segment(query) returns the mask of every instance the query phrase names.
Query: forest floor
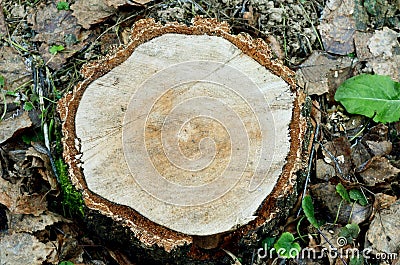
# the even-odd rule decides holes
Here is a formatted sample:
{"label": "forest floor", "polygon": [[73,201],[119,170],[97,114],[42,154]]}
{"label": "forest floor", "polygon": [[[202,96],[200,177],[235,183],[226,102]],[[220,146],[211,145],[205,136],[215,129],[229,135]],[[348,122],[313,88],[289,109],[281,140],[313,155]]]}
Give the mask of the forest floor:
{"label": "forest floor", "polygon": [[[372,264],[400,264],[400,121],[383,122],[375,117],[351,114],[334,98],[337,88],[347,79],[362,74],[386,75],[395,81],[400,82],[400,0],[279,0],[271,1],[249,0],[173,0],[169,1],[81,0],[55,1],[33,0],[0,0],[0,259],[1,264],[137,264],[134,258],[98,238],[84,227],[79,194],[74,192],[68,180],[62,179],[60,188],[45,148],[46,140],[59,173],[65,169],[60,161],[62,151],[60,122],[55,103],[82,79],[79,71],[84,64],[101,58],[129,42],[130,27],[139,19],[152,18],[162,23],[174,21],[189,24],[196,15],[228,22],[234,34],[244,32],[255,38],[261,38],[270,45],[275,57],[296,72],[299,86],[305,90],[312,104],[312,117],[316,128],[306,192],[311,196],[319,229],[297,214],[301,206],[297,205],[287,222],[274,234],[265,236],[259,247],[275,241],[283,231],[293,234],[302,248],[311,247],[321,250],[329,244],[341,251],[352,249],[368,252],[368,256],[355,258],[326,255],[322,258],[310,259],[303,257],[288,259],[280,257],[264,258],[259,255],[247,256],[243,253],[230,253],[237,259],[235,264]],[[393,102],[399,105],[399,93]]]}

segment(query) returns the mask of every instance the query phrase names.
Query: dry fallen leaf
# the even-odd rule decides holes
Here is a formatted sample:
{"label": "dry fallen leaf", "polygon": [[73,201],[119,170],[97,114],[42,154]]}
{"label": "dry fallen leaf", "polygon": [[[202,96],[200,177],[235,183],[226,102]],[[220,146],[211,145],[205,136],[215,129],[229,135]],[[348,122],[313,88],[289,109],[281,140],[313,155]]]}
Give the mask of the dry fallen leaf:
{"label": "dry fallen leaf", "polygon": [[345,55],[354,51],[353,40],[354,34],[356,30],[356,22],[354,16],[355,2],[352,0],[329,0],[327,3],[323,11],[321,24],[318,26],[325,49],[328,52],[341,55]]}
{"label": "dry fallen leaf", "polygon": [[104,0],[78,0],[71,6],[71,10],[73,10],[73,15],[78,19],[78,23],[85,29],[89,29],[91,25],[99,23],[107,19],[107,18],[115,13],[115,9],[107,6]]}
{"label": "dry fallen leaf", "polygon": [[365,163],[371,159],[371,156],[368,151],[364,144],[360,142],[355,143],[357,144],[352,145],[351,150],[351,158],[355,166],[357,171],[361,170],[365,165]]}
{"label": "dry fallen leaf", "polygon": [[392,150],[392,143],[388,141],[383,141],[379,142],[373,141],[366,141],[366,142],[372,153],[376,156],[381,156],[390,154],[390,153]]}
{"label": "dry fallen leaf", "polygon": [[26,66],[24,58],[19,55],[14,48],[10,47],[2,46],[4,47],[0,47],[0,75],[4,77],[5,81],[5,90],[12,90],[23,84],[31,79],[31,72],[27,65]]}
{"label": "dry fallen leaf", "polygon": [[400,55],[393,55],[392,59],[387,59],[379,58],[371,60],[367,62],[367,66],[370,66],[373,70],[375,74],[391,76],[395,81],[400,82],[400,66],[399,68],[400,62]]}
{"label": "dry fallen leaf", "polygon": [[327,163],[322,159],[318,159],[316,162],[316,177],[319,179],[327,181],[336,175],[334,166],[331,165]]}
{"label": "dry fallen leaf", "polygon": [[11,117],[8,119],[2,120],[0,123],[0,143],[4,142],[10,138],[17,132],[30,127],[32,124],[32,122],[29,116],[28,112],[24,111],[22,114],[16,117]]}
{"label": "dry fallen leaf", "polygon": [[28,264],[33,265],[38,264],[42,264],[47,261],[54,261],[54,257],[56,253],[56,246],[51,242],[47,242],[46,244],[39,242],[37,238],[31,234],[25,233],[15,233],[11,234],[0,234],[0,258],[1,264]]}
{"label": "dry fallen leaf", "polygon": [[373,206],[375,211],[380,211],[383,209],[389,208],[396,200],[396,198],[395,196],[391,196],[383,193],[377,193],[376,195],[375,193],[375,198]]}
{"label": "dry fallen leaf", "polygon": [[39,194],[30,194],[22,193],[21,190],[22,180],[19,180],[17,183],[13,184],[6,180],[0,177],[0,203],[6,206],[12,214],[32,214],[38,216],[47,209],[47,202],[43,195]]}
{"label": "dry fallen leaf", "polygon": [[360,174],[361,178],[365,184],[369,186],[373,186],[377,184],[382,183],[396,176],[400,171],[399,169],[391,165],[388,159],[384,157],[374,156],[368,163],[365,168]]}
{"label": "dry fallen leaf", "polygon": [[9,218],[9,229],[14,232],[25,232],[30,233],[43,230],[48,226],[52,225],[58,222],[72,222],[59,215],[52,212],[47,211],[37,216],[22,214],[23,215],[17,214],[10,214]]}
{"label": "dry fallen leaf", "polygon": [[387,141],[388,139],[388,132],[389,130],[387,126],[382,123],[379,123],[373,127],[365,134],[363,138],[366,142],[367,140],[371,141],[375,141],[378,142],[383,141]]}
{"label": "dry fallen leaf", "polygon": [[[38,7],[35,13],[34,13],[28,17],[28,23],[32,24],[32,29],[38,33],[32,40],[42,42],[39,48],[39,52],[42,56],[48,66],[55,70],[60,68],[66,61],[66,59],[72,56],[84,46],[88,37],[88,33],[81,30],[81,26],[78,25],[77,19],[73,16],[71,11],[62,10],[58,10],[55,3],[50,4],[43,4]],[[52,55],[49,50],[52,45],[62,45],[65,49],[63,52]]]}
{"label": "dry fallen leaf", "polygon": [[50,4],[42,4],[37,7],[36,12],[28,17],[28,23],[32,25],[32,29],[36,31],[37,33],[32,40],[35,41],[45,42],[49,45],[58,44],[63,44],[66,46],[70,46],[65,44],[65,39],[71,35],[75,36],[76,40],[75,42],[81,41],[79,37],[81,27],[77,24],[77,20],[73,15],[72,17],[72,12],[64,10],[58,10],[55,3]]}
{"label": "dry fallen leaf", "polygon": [[336,57],[317,51],[315,51],[299,68],[296,74],[299,86],[300,86],[306,89],[309,95],[321,95],[330,91],[334,91],[340,83],[348,78],[349,70],[352,66],[352,60],[348,57]]}
{"label": "dry fallen leaf", "polygon": [[400,223],[400,199],[395,202],[387,209],[383,209],[378,213],[377,213],[372,221],[366,234],[366,239],[365,248],[371,248],[373,253],[396,253],[399,251],[400,241],[399,225]]}
{"label": "dry fallen leaf", "polygon": [[27,150],[26,155],[27,157],[31,157],[39,159],[42,163],[38,164],[34,158],[32,161],[32,167],[39,168],[38,172],[45,181],[49,183],[52,191],[58,191],[58,183],[56,177],[53,172],[53,171],[49,157],[45,154],[41,153],[37,151],[32,147]]}
{"label": "dry fallen leaf", "polygon": [[323,149],[324,161],[334,166],[337,174],[336,175],[342,178],[347,179],[350,173],[352,172],[353,166],[351,162],[351,147],[350,143],[346,137],[341,137],[333,140],[323,145],[324,147]]}

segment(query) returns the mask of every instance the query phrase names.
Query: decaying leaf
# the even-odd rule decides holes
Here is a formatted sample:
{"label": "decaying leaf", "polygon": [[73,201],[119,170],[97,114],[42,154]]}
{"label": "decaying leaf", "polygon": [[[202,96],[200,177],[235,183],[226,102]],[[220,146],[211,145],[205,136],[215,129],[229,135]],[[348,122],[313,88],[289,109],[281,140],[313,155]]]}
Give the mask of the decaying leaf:
{"label": "decaying leaf", "polygon": [[378,213],[383,209],[389,208],[396,200],[396,198],[395,196],[391,196],[383,193],[379,193],[375,194],[375,200],[373,206],[375,211],[379,212]]}
{"label": "decaying leaf", "polygon": [[400,169],[396,168],[397,167],[392,166],[387,158],[383,157],[376,156],[371,159],[366,166],[364,171],[360,172],[360,175],[364,183],[369,186],[373,186],[377,184],[385,182],[387,180],[389,180],[395,176],[400,172]]}
{"label": "decaying leaf", "polygon": [[329,247],[329,242],[328,244],[327,239],[333,246],[334,247],[338,249],[343,246],[338,244],[337,239],[339,236],[340,231],[342,226],[329,224],[325,224],[320,227],[321,234],[322,232],[326,239],[322,236],[320,236],[321,246]]}
{"label": "decaying leaf", "polygon": [[[32,167],[37,167],[39,168],[38,172],[44,180],[48,182],[51,186],[51,190],[58,191],[58,183],[56,177],[53,172],[53,171],[49,157],[45,154],[39,152],[33,148],[32,147],[27,150],[26,155],[27,157],[31,157],[39,159],[42,163],[38,164],[34,158],[32,161]],[[46,169],[44,170],[40,170],[44,168]]]}
{"label": "decaying leaf", "polygon": [[4,205],[8,208],[11,213],[16,214],[32,214],[37,216],[46,210],[47,206],[47,202],[43,195],[39,194],[27,194],[21,192],[21,186],[22,182],[20,179],[15,185],[6,180],[0,177],[0,203]]}
{"label": "decaying leaf", "polygon": [[13,233],[11,234],[4,234],[0,235],[0,258],[1,264],[29,264],[33,265],[38,264],[44,264],[42,263],[48,261],[52,262],[55,261],[56,247],[53,242],[49,242],[45,244],[38,241],[36,237],[30,234],[26,233]]}
{"label": "decaying leaf", "polygon": [[351,157],[352,161],[356,168],[356,171],[358,171],[362,169],[365,165],[366,162],[371,159],[371,156],[368,151],[364,144],[360,142],[357,142],[357,143],[351,146]]}
{"label": "decaying leaf", "polygon": [[[32,29],[38,33],[32,40],[42,42],[39,48],[39,53],[41,54],[47,65],[54,69],[60,68],[66,61],[66,59],[72,56],[86,44],[85,40],[88,38],[88,33],[84,31],[81,31],[81,26],[78,25],[77,19],[73,16],[71,11],[67,10],[58,10],[55,3],[43,4],[38,7],[36,12],[28,17],[28,23],[32,24]],[[65,47],[65,51],[56,55],[51,55],[50,48],[54,45],[61,45]]]}
{"label": "decaying leaf", "polygon": [[400,244],[400,235],[399,231],[400,215],[400,199],[395,202],[387,209],[383,209],[378,213],[375,216],[371,223],[366,235],[366,239],[365,248],[370,247],[373,253],[398,253]]}
{"label": "decaying leaf", "polygon": [[373,34],[374,33],[368,32],[356,32],[354,36],[354,40],[355,48],[357,54],[357,58],[362,61],[366,61],[371,59],[374,57],[368,47],[369,40],[370,40]]}
{"label": "decaying leaf", "polygon": [[30,80],[31,76],[30,69],[25,65],[24,60],[16,51],[14,48],[10,47],[2,46],[0,49],[0,75],[4,77],[5,82],[5,86],[4,86],[6,90],[11,90],[16,88],[29,80]]}
{"label": "decaying leaf", "polygon": [[354,51],[353,40],[354,34],[356,30],[356,22],[353,14],[355,9],[355,2],[352,0],[331,0],[328,1],[321,17],[322,21],[318,28],[319,29],[325,50],[334,54],[345,55]]}
{"label": "decaying leaf", "polygon": [[327,181],[336,175],[335,171],[335,167],[327,163],[322,159],[318,159],[316,162],[316,177],[319,179]]}
{"label": "decaying leaf", "polygon": [[379,123],[370,129],[368,133],[365,134],[363,138],[364,138],[365,141],[369,140],[370,141],[377,141],[375,142],[387,141],[388,139],[388,132],[389,130],[387,126],[381,123]]}
{"label": "decaying leaf", "polygon": [[74,35],[76,39],[75,43],[76,42],[80,41],[79,36],[81,27],[77,24],[77,20],[73,15],[72,17],[72,12],[65,10],[58,10],[55,3],[49,4],[42,4],[37,8],[35,13],[34,13],[28,17],[28,23],[32,25],[32,29],[38,33],[31,39],[34,41],[46,42],[48,45],[65,43],[66,38],[70,35]]}
{"label": "decaying leaf", "polygon": [[30,127],[32,126],[32,122],[27,112],[23,111],[21,115],[15,117],[11,117],[5,120],[0,121],[0,143],[4,142],[10,138],[17,132]]}
{"label": "decaying leaf", "polygon": [[335,167],[336,172],[339,177],[347,179],[349,175],[352,170],[351,156],[351,145],[346,137],[341,137],[333,140],[324,144],[323,153],[325,162]]}
{"label": "decaying leaf", "polygon": [[370,66],[376,74],[380,75],[384,75],[391,76],[395,81],[400,82],[400,67],[399,69],[400,61],[400,55],[395,55],[390,59],[384,59],[378,58],[380,59],[374,59],[367,62],[367,66]]}
{"label": "decaying leaf", "polygon": [[392,150],[392,143],[389,141],[383,141],[379,142],[373,141],[366,141],[366,142],[372,153],[376,156],[381,156],[390,154],[390,153]]}
{"label": "decaying leaf", "polygon": [[273,35],[269,35],[266,39],[271,48],[271,50],[275,55],[278,59],[283,60],[285,56],[284,52],[282,50],[281,46],[278,41]]}
{"label": "decaying leaf", "polygon": [[70,7],[73,11],[73,15],[78,19],[78,23],[85,29],[89,29],[91,25],[99,23],[105,20],[110,16],[114,14],[115,9],[107,6],[104,0],[78,0]]}
{"label": "decaying leaf", "polygon": [[332,91],[342,82],[348,78],[349,72],[352,65],[352,59],[348,57],[337,57],[317,51],[315,51],[299,68],[296,74],[297,79],[300,86],[306,89],[308,94],[313,95],[321,95],[330,91]]}
{"label": "decaying leaf", "polygon": [[29,215],[23,214],[24,215],[16,214],[10,214],[9,218],[9,229],[14,232],[25,232],[30,233],[43,230],[48,226],[52,225],[58,222],[72,222],[61,216],[55,213],[48,211],[46,211],[38,216]]}

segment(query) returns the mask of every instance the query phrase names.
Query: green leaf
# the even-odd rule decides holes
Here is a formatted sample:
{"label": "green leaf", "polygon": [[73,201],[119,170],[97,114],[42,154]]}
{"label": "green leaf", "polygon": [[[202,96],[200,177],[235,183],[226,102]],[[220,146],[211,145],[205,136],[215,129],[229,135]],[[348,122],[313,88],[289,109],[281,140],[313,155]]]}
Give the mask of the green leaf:
{"label": "green leaf", "polygon": [[55,55],[56,54],[60,51],[66,50],[65,49],[63,45],[54,45],[52,46],[51,46],[49,50],[51,54]]}
{"label": "green leaf", "polygon": [[372,116],[375,122],[381,122],[385,123],[390,122],[397,122],[400,118],[400,83],[394,81],[388,76],[362,74],[351,78],[342,83],[335,93],[335,100],[341,103],[349,113],[356,114],[360,114],[371,118]]}
{"label": "green leaf", "polygon": [[358,235],[360,231],[358,224],[352,223],[353,224],[348,224],[340,230],[339,235],[341,237],[345,237],[347,241],[348,242],[350,243],[351,242],[358,237]]}
{"label": "green leaf", "polygon": [[363,193],[361,191],[357,189],[353,189],[349,191],[349,195],[351,199],[355,200],[357,202],[362,206],[364,206],[368,205],[368,201],[367,200]]}
{"label": "green leaf", "polygon": [[68,10],[70,9],[69,4],[70,3],[63,1],[61,1],[57,3],[57,9],[60,10]]}
{"label": "green leaf", "polygon": [[32,103],[30,102],[25,102],[23,106],[23,109],[26,111],[31,111],[34,107]]}
{"label": "green leaf", "polygon": [[301,249],[300,245],[298,243],[294,242],[294,237],[291,233],[287,232],[284,232],[277,241],[274,245],[275,250],[279,256],[286,258],[293,258],[297,256],[300,253]]}
{"label": "green leaf", "polygon": [[319,228],[319,226],[318,222],[315,217],[314,208],[312,201],[311,196],[307,195],[308,196],[305,196],[302,202],[302,207],[305,214],[308,220],[315,228]]}
{"label": "green leaf", "polygon": [[354,257],[349,258],[351,259],[350,260],[349,265],[364,265],[364,257],[362,255],[358,255]]}
{"label": "green leaf", "polygon": [[343,200],[346,200],[349,204],[351,201],[349,195],[345,187],[340,183],[338,185],[337,183],[336,190],[340,196],[341,196]]}
{"label": "green leaf", "polygon": [[264,249],[264,250],[268,252],[273,246],[276,239],[275,237],[269,237],[265,238],[262,242],[262,246]]}
{"label": "green leaf", "polygon": [[0,89],[2,89],[5,85],[5,79],[1,74],[0,76]]}

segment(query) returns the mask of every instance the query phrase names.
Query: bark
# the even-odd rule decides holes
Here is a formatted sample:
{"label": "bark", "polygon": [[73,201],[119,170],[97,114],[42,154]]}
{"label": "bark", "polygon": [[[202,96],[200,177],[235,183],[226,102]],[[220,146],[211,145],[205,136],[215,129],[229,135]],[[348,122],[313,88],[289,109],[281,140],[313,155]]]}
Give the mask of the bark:
{"label": "bark", "polygon": [[256,246],[259,239],[272,231],[285,218],[297,197],[298,184],[303,178],[298,176],[307,161],[308,145],[303,143],[307,132],[307,118],[301,110],[306,96],[296,88],[293,72],[272,58],[269,48],[261,39],[254,40],[246,35],[231,35],[227,24],[211,20],[196,19],[191,27],[178,24],[160,25],[149,19],[137,22],[132,29],[132,40],[130,44],[102,61],[86,65],[82,70],[85,80],[78,84],[73,91],[61,100],[58,107],[63,123],[64,141],[64,158],[69,166],[69,173],[74,184],[82,193],[88,210],[87,224],[103,238],[126,249],[140,261],[182,264],[230,263],[222,249],[236,250],[242,247]]}

